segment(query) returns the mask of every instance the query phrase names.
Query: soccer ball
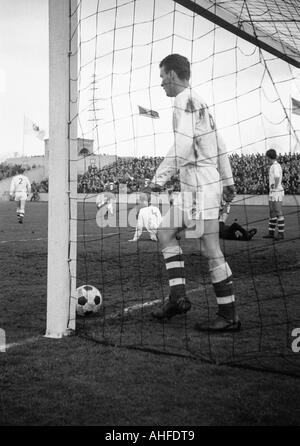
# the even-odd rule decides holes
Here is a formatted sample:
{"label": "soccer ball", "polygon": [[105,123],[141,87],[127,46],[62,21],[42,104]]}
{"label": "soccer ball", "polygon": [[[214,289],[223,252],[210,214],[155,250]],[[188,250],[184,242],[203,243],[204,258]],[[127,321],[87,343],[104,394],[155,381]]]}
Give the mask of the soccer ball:
{"label": "soccer ball", "polygon": [[102,296],[100,292],[96,287],[89,285],[84,285],[77,288],[76,292],[77,298],[76,311],[79,316],[85,316],[93,314],[99,313],[102,305]]}

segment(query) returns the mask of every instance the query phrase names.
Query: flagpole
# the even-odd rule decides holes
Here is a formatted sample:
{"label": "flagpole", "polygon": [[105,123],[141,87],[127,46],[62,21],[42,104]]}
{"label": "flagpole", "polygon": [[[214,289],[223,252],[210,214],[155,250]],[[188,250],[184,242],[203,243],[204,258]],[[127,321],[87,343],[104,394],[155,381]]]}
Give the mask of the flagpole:
{"label": "flagpole", "polygon": [[290,131],[290,155],[292,152],[292,98],[290,94],[290,127],[289,125]]}
{"label": "flagpole", "polygon": [[23,134],[22,149],[22,156],[24,159],[24,155],[25,139],[25,114],[23,114]]}
{"label": "flagpole", "polygon": [[137,157],[138,155],[138,139],[139,135],[138,122],[138,114],[137,107],[135,107],[134,120],[134,128],[135,126],[134,133],[134,157]]}

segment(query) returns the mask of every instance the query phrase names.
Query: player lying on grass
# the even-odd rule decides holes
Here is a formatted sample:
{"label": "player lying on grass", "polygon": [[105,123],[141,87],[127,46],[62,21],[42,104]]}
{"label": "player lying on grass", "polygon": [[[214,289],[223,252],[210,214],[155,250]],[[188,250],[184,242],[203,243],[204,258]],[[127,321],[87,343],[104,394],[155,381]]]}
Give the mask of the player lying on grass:
{"label": "player lying on grass", "polygon": [[[176,237],[179,230],[194,227],[194,235],[200,238],[200,252],[208,261],[211,279],[217,300],[218,308],[217,316],[214,320],[196,324],[196,330],[220,332],[240,330],[241,325],[236,308],[231,269],[225,259],[220,247],[219,236],[219,210],[222,196],[227,203],[234,198],[234,185],[231,168],[225,146],[218,133],[207,105],[189,85],[190,73],[190,63],[186,57],[172,53],[161,61],[160,66],[161,85],[167,96],[175,98],[173,116],[174,143],[157,170],[147,189],[148,193],[160,191],[164,185],[179,168],[180,172],[181,193],[184,198],[182,205],[174,204],[164,217],[158,231],[158,236],[165,262],[169,280],[169,297],[162,307],[151,314],[158,319],[170,318],[178,314],[183,314],[190,310],[191,304],[186,295],[186,285],[183,253]],[[199,201],[198,197],[203,196],[203,207]]]}
{"label": "player lying on grass", "polygon": [[250,241],[257,232],[257,228],[250,229],[249,231],[244,228],[238,223],[236,221],[230,225],[226,225],[226,221],[227,221],[230,210],[230,204],[222,202],[222,206],[220,210],[219,225],[219,234],[221,239],[231,240],[246,241]]}
{"label": "player lying on grass", "polygon": [[31,185],[29,179],[23,174],[25,170],[24,168],[20,167],[17,174],[12,179],[10,187],[10,197],[17,202],[17,207],[16,212],[19,223],[23,223],[23,221],[25,214],[25,207],[26,201],[31,191]]}
{"label": "player lying on grass", "polygon": [[138,214],[137,222],[135,232],[133,238],[129,242],[138,241],[142,234],[144,226],[150,235],[150,239],[153,241],[158,241],[157,236],[157,231],[162,219],[160,211],[158,207],[151,205],[151,202],[146,195],[140,199],[140,203],[141,207]]}

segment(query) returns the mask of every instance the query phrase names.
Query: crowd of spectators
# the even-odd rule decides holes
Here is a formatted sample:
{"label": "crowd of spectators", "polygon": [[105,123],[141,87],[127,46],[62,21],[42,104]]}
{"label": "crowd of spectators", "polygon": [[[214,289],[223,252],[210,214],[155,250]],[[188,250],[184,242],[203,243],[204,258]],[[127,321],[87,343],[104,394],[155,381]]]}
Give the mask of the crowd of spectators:
{"label": "crowd of spectators", "polygon": [[[0,163],[0,181],[6,178],[12,177],[12,176],[16,175],[21,167],[25,168],[25,172],[27,170],[31,170],[29,166],[25,167],[21,165],[17,164],[13,165],[4,163]],[[26,172],[23,173],[26,175]]]}
{"label": "crowd of spectators", "polygon": [[[163,157],[143,157],[141,158],[120,158],[114,163],[100,169],[95,165],[90,165],[87,171],[83,174],[78,176],[78,193],[99,193],[107,190],[116,192],[121,185],[126,185],[128,192],[137,192],[141,190],[147,182],[151,180]],[[266,163],[265,156],[261,154],[244,155],[232,154],[230,158],[237,194],[268,194],[268,166]],[[283,172],[283,183],[286,194],[300,194],[300,154],[278,154],[278,162],[281,164]],[[0,179],[14,175],[18,166],[6,166],[0,163]],[[166,188],[171,188],[176,191],[180,191],[180,183],[178,175],[174,175],[170,181],[166,184]],[[38,192],[48,192],[48,179],[46,179],[35,185]]]}
{"label": "crowd of spectators", "polygon": [[[143,157],[141,158],[120,158],[117,162],[105,167],[104,169],[99,169],[95,166],[89,166],[88,172],[78,177],[78,192],[83,193],[97,193],[112,189],[112,185],[126,184],[127,188],[129,192],[136,192],[140,190],[144,187],[146,181],[151,179],[163,158],[159,157]],[[244,155],[232,154],[230,158],[237,194],[268,194],[268,167],[264,155],[260,154]],[[286,194],[300,194],[300,154],[278,154],[278,162],[281,164],[283,172],[283,183]],[[179,176],[175,174],[165,188],[172,187],[175,191],[180,190],[180,185]]]}
{"label": "crowd of spectators", "polygon": [[[94,165],[89,166],[88,171],[84,174],[78,176],[78,193],[98,193],[103,191],[116,189],[118,185],[126,184],[128,192],[138,192],[145,186],[145,182],[151,179],[163,158],[159,157],[144,157],[140,158],[121,158],[116,162],[102,169],[99,169]],[[179,185],[178,176],[174,176],[169,183],[171,184],[175,190],[179,190]]]}
{"label": "crowd of spectators", "polygon": [[43,193],[48,193],[48,179],[45,179],[38,183],[37,184],[34,180],[31,184],[31,188],[32,192]]}

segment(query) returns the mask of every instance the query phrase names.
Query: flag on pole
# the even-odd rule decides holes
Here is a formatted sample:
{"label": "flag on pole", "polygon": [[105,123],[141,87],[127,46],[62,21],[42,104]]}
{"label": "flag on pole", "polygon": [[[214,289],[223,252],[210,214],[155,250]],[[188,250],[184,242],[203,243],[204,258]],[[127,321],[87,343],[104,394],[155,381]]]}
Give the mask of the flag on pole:
{"label": "flag on pole", "polygon": [[156,111],[149,109],[143,108],[145,107],[138,106],[139,110],[139,115],[156,119],[160,118],[159,117],[159,113]]}
{"label": "flag on pole", "polygon": [[292,97],[291,96],[292,104],[292,113],[298,115],[300,115],[300,100],[297,100]]}
{"label": "flag on pole", "polygon": [[24,117],[24,133],[27,134],[36,136],[38,139],[43,140],[44,140],[45,134],[45,130],[40,129],[40,127],[29,118],[25,116]]}

